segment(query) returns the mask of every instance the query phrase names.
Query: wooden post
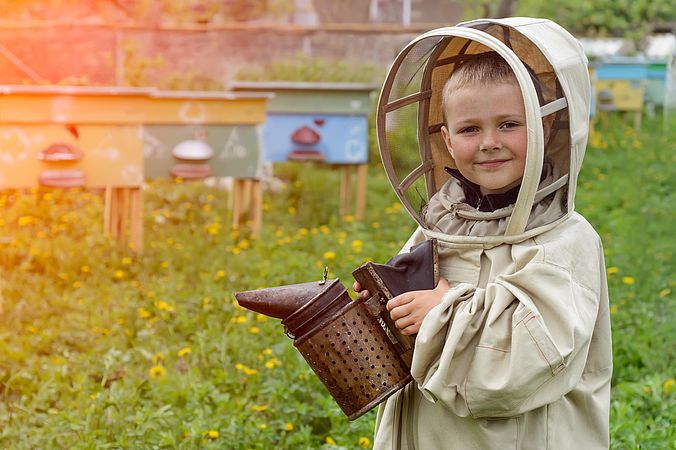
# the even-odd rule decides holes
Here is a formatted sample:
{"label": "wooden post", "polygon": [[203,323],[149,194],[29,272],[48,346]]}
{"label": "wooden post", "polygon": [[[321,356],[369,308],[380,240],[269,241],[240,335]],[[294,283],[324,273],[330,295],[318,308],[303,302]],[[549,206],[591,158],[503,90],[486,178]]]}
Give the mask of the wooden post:
{"label": "wooden post", "polygon": [[340,201],[340,212],[341,216],[347,215],[349,210],[349,205],[351,198],[351,177],[352,165],[343,165],[343,171],[341,180]]}
{"label": "wooden post", "polygon": [[124,244],[127,238],[127,225],[129,225],[129,241],[135,252],[140,253],[143,251],[143,202],[141,187],[125,188],[106,186],[104,196],[104,207],[103,230],[106,235],[116,240],[120,244]]}
{"label": "wooden post", "polygon": [[263,201],[262,182],[259,180],[253,180],[252,184],[250,209],[252,220],[252,231],[254,235],[258,234],[262,227],[262,207]]}
{"label": "wooden post", "polygon": [[129,206],[129,188],[117,188],[119,206],[117,210],[118,215],[117,220],[117,236],[119,244],[124,244],[126,237],[125,233],[127,222]]}
{"label": "wooden post", "polygon": [[112,236],[112,215],[113,203],[112,199],[113,195],[113,188],[110,186],[106,186],[104,194],[104,212],[103,227],[103,231],[106,236]]}
{"label": "wooden post", "polygon": [[356,206],[355,219],[360,221],[364,219],[365,208],[366,204],[367,181],[368,171],[368,164],[361,164],[357,166],[357,177],[356,200]]}
{"label": "wooden post", "polygon": [[239,221],[241,213],[241,198],[242,184],[242,180],[234,178],[233,180],[232,191],[232,229],[239,229]]}
{"label": "wooden post", "polygon": [[141,187],[130,188],[130,242],[135,252],[140,254],[143,250],[143,200]]}

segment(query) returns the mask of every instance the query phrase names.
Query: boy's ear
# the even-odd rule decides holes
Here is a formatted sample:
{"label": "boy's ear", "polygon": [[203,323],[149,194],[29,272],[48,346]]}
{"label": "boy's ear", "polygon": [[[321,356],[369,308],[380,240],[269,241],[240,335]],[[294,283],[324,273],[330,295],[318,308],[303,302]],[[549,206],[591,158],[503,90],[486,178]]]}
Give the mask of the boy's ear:
{"label": "boy's ear", "polygon": [[445,125],[441,127],[441,132],[443,140],[447,148],[447,149],[453,158],[454,158],[453,151],[450,138],[450,135],[446,126]]}
{"label": "boy's ear", "polygon": [[554,119],[554,114],[550,114],[542,118],[543,126],[544,145],[548,144]]}

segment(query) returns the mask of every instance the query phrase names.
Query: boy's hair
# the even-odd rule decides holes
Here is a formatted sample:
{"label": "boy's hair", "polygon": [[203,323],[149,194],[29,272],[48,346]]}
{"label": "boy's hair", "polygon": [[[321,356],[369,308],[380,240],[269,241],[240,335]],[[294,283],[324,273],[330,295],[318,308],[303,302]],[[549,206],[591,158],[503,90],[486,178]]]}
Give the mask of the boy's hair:
{"label": "boy's hair", "polygon": [[[458,89],[477,84],[482,85],[493,83],[518,83],[515,74],[505,59],[496,52],[492,51],[470,56],[459,64],[445,83],[442,92],[442,111],[444,123],[447,124],[446,114],[448,99],[453,91]],[[541,104],[543,103],[541,96],[541,85],[539,80],[531,68],[527,65],[525,66],[528,71],[534,84]]]}

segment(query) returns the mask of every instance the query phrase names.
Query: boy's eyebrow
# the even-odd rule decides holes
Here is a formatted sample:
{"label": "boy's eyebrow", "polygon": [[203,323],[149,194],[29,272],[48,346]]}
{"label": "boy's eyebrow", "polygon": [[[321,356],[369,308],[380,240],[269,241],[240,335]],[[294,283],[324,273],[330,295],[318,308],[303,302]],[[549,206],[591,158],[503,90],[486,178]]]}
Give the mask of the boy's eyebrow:
{"label": "boy's eyebrow", "polygon": [[[510,119],[517,121],[521,121],[525,123],[525,115],[515,114],[504,114],[493,117],[499,120],[503,120]],[[453,122],[457,124],[472,123],[478,121],[478,119],[470,116],[471,117],[463,117]]]}

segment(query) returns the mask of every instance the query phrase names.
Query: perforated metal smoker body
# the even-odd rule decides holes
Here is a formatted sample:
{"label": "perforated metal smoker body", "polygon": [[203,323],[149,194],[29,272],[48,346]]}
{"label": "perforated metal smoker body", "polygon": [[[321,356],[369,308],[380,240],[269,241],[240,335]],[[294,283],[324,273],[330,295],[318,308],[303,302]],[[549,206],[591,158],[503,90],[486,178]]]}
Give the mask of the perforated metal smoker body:
{"label": "perforated metal smoker body", "polygon": [[351,302],[320,327],[296,340],[294,344],[349,419],[353,420],[365,413],[407,384],[412,378],[408,367],[399,355],[394,345],[377,319],[369,311],[363,301],[356,300]]}

